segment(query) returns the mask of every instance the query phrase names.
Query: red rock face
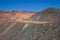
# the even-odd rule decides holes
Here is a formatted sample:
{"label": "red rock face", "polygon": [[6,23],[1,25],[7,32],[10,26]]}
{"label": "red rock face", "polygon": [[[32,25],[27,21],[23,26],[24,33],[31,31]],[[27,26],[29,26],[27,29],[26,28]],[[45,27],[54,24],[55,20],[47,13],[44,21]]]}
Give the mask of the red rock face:
{"label": "red rock face", "polygon": [[16,13],[17,18],[18,17],[21,17],[25,19],[29,18],[31,16],[35,14],[31,12],[24,12],[26,13],[22,12],[18,12],[20,13]]}
{"label": "red rock face", "polygon": [[12,17],[14,20],[14,17],[18,18],[19,17],[25,19],[26,19],[35,14],[35,12],[31,12],[19,11],[0,11],[0,20],[3,21],[10,20]]}

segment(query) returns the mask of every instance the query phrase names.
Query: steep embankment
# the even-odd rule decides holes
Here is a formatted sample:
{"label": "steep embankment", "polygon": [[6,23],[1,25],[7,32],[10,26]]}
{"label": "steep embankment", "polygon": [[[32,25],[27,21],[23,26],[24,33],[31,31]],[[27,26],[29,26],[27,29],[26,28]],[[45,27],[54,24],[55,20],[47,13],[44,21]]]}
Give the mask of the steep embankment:
{"label": "steep embankment", "polygon": [[[33,15],[31,18],[29,18],[29,20],[37,20],[38,21],[38,20],[50,21],[51,23],[47,23],[47,24],[32,24],[32,23],[27,23],[25,25],[27,28],[24,29],[24,30],[22,31],[23,32],[17,35],[17,37],[14,40],[60,40],[60,36],[59,35],[60,35],[60,22],[59,21],[60,21],[60,9],[55,9],[55,8],[49,8],[45,10],[37,13],[36,15]],[[52,22],[54,22],[52,23]],[[26,25],[27,25],[27,26]],[[24,28],[24,27],[23,28]]]}
{"label": "steep embankment", "polygon": [[0,11],[0,21],[6,21],[11,20],[15,20],[19,18],[24,20],[35,14],[35,12],[31,12],[25,11]]}
{"label": "steep embankment", "polygon": [[[23,11],[0,11],[0,16],[1,14],[0,19],[0,40],[14,40],[17,35],[21,32],[25,24],[26,23],[20,22],[12,22],[12,18],[13,20],[20,19],[25,20],[35,14],[35,12],[31,12]],[[11,21],[10,22],[10,20],[11,20]],[[5,21],[5,22],[4,23],[4,21]]]}
{"label": "steep embankment", "polygon": [[[8,27],[5,31],[1,32],[3,33],[1,37],[0,35],[0,40],[60,40],[60,21],[59,23],[60,19],[60,9],[53,8],[49,8],[44,10],[40,12],[39,12],[27,19],[25,19],[29,21],[23,21],[25,22],[21,21],[20,23],[18,22],[16,23],[15,21],[16,24],[13,25],[12,23],[13,26],[10,25],[9,27],[7,26]],[[43,23],[43,24],[39,21],[44,21],[44,22],[48,21],[48,23]],[[49,24],[49,22],[50,22],[50,23]],[[37,24],[38,23],[40,24]],[[3,25],[3,27],[4,27],[4,26]],[[10,28],[11,27],[13,28]],[[8,31],[8,29],[9,29],[9,30]],[[4,35],[3,36],[3,34],[4,34]]]}

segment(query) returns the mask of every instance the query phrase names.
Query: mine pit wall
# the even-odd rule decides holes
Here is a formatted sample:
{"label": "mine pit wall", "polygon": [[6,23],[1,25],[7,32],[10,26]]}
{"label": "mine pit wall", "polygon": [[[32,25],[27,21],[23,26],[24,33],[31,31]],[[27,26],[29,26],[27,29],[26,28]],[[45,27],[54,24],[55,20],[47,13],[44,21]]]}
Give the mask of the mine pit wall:
{"label": "mine pit wall", "polygon": [[25,11],[0,11],[0,21],[5,21],[9,20],[13,17],[21,17],[25,19],[26,19],[31,16],[35,14],[35,12],[31,12]]}
{"label": "mine pit wall", "polygon": [[35,24],[30,24],[27,28],[22,31],[22,33],[21,33],[14,39],[17,40],[60,40],[60,23],[54,23],[48,24],[50,23],[46,24],[37,24],[39,25]]}
{"label": "mine pit wall", "polygon": [[[60,23],[34,24],[31,23],[31,24],[29,23],[29,25],[27,26],[27,28],[24,29],[24,30],[22,30],[24,28],[25,25],[24,26],[21,26],[21,23],[19,24],[20,26],[18,26],[18,28],[16,29],[17,26],[15,26],[15,27],[11,28],[12,30],[9,30],[7,33],[4,34],[2,37],[0,37],[0,40],[60,40]],[[14,30],[19,30],[18,33],[17,33],[17,31]],[[20,28],[23,27],[22,29]],[[11,32],[11,31],[13,31],[13,32]],[[17,34],[15,34],[16,32]],[[18,25],[18,24],[15,24]],[[10,31],[10,33],[9,32]],[[11,33],[13,33],[11,34]],[[25,23],[26,24],[26,23]],[[22,24],[23,25],[23,24]],[[21,29],[21,30],[20,29]]]}

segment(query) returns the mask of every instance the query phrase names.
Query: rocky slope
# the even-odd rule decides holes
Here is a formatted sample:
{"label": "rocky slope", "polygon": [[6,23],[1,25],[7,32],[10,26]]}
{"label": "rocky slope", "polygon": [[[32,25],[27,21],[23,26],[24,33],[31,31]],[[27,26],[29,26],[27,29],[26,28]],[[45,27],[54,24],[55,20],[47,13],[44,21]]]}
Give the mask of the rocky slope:
{"label": "rocky slope", "polygon": [[25,11],[0,11],[0,21],[2,21],[13,20],[14,18],[14,20],[18,18],[21,18],[26,19],[31,16],[35,14],[35,12],[31,12]]}
{"label": "rocky slope", "polygon": [[56,8],[49,8],[47,9],[46,9],[40,12],[36,13],[36,15],[34,15],[29,19],[34,20],[42,20],[51,21],[55,21],[55,22],[60,20],[60,10]]}
{"label": "rocky slope", "polygon": [[[5,32],[5,34],[3,36],[0,36],[0,40],[60,40],[60,22],[59,21],[60,21],[60,9],[56,9],[56,8],[49,8],[35,14],[35,15],[33,15],[26,20],[31,20],[32,21],[33,20],[33,21],[48,21],[52,23],[47,23],[47,24],[45,23],[45,24],[33,24],[33,23],[17,23],[16,24],[12,26],[12,28],[9,31]],[[4,27],[8,27],[6,30],[9,28],[8,25],[7,26],[5,25]],[[26,27],[25,29],[24,27]],[[11,25],[10,26],[11,26]],[[23,28],[24,28],[24,29]],[[3,33],[4,33],[4,32]]]}
{"label": "rocky slope", "polygon": [[[20,33],[14,40],[60,40],[60,9],[56,9],[56,8],[48,8],[49,9],[43,10],[44,11],[38,12],[36,15],[33,15],[32,17],[29,18],[29,20],[36,20],[39,21],[39,20],[43,20],[43,21],[50,21],[51,23],[48,23],[48,24],[29,24],[27,23],[25,25],[27,24],[27,26],[26,26],[27,28],[26,28],[22,31],[22,33]],[[53,22],[53,23],[52,23]]]}

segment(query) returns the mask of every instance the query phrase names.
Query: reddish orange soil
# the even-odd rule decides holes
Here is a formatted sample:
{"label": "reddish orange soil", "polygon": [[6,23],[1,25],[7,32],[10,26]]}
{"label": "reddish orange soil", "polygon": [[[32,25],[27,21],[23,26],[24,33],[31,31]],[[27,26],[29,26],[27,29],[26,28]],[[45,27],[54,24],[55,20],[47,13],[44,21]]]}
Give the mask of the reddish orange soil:
{"label": "reddish orange soil", "polygon": [[35,12],[31,12],[25,11],[0,11],[0,20],[4,21],[9,19],[13,17],[20,17],[24,19],[26,19],[35,14]]}

